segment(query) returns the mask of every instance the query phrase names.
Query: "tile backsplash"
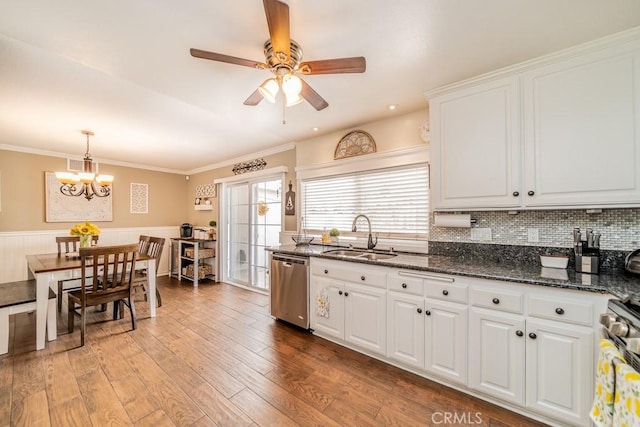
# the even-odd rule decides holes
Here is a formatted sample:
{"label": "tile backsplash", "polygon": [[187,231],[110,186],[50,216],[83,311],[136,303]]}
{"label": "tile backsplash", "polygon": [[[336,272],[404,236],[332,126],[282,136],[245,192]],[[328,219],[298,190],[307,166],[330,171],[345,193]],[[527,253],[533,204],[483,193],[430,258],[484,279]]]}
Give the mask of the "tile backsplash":
{"label": "tile backsplash", "polygon": [[[584,210],[521,211],[517,214],[510,214],[505,211],[488,211],[468,212],[476,222],[472,227],[492,229],[492,239],[488,241],[479,241],[471,240],[471,228],[459,228],[437,227],[433,225],[433,212],[431,217],[430,241],[445,242],[480,243],[531,246],[560,247],[569,248],[573,246],[572,230],[576,227],[580,228],[584,239],[586,229],[591,228],[596,232],[601,232],[601,248],[605,249],[626,251],[640,248],[640,209],[617,209],[603,210],[599,213],[588,213]],[[528,229],[538,229],[538,242],[528,242]]]}

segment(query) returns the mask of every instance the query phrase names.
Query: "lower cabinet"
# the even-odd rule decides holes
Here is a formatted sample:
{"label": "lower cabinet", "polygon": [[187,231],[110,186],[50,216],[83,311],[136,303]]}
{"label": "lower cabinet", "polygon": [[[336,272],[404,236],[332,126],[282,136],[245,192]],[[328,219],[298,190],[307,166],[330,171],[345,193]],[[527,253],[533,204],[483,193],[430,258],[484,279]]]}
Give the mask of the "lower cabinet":
{"label": "lower cabinet", "polygon": [[384,355],[386,351],[386,289],[342,281],[332,278],[312,275],[311,284],[311,298],[316,300],[311,302],[311,324],[313,329],[320,334],[349,342],[369,351]]}
{"label": "lower cabinet", "polygon": [[594,363],[593,353],[594,333],[592,328],[536,319],[479,308],[471,308],[469,319],[469,387],[505,401],[529,408],[538,413],[567,422],[571,425],[589,425],[589,412],[593,387]]}
{"label": "lower cabinet", "polygon": [[436,375],[457,383],[467,384],[467,305],[435,300],[427,298],[425,304],[425,370]]}
{"label": "lower cabinet", "polygon": [[427,273],[311,258],[311,326],[316,334],[358,348],[426,376],[482,396],[490,397],[510,408],[518,407],[531,415],[563,425],[588,426],[595,374],[597,314],[606,310],[607,295],[602,295],[483,279]]}

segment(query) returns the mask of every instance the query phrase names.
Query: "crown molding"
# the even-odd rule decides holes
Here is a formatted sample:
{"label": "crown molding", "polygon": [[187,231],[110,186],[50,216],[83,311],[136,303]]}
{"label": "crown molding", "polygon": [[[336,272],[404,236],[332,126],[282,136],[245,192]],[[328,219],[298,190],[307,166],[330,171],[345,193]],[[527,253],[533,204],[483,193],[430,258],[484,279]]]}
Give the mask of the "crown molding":
{"label": "crown molding", "polygon": [[291,150],[296,148],[296,143],[292,142],[257,152],[238,157],[213,164],[203,167],[194,169],[188,172],[188,174],[194,174],[208,171],[234,165],[234,164],[272,155]]}

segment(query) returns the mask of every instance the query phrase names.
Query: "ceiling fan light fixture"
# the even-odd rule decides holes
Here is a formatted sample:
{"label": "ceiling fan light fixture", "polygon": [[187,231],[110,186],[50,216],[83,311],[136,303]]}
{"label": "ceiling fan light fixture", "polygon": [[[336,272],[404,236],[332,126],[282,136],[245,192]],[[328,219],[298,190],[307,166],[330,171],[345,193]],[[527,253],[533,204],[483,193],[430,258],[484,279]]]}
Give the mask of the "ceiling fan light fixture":
{"label": "ceiling fan light fixture", "polygon": [[298,97],[302,89],[302,82],[300,78],[292,74],[286,74],[282,80],[282,90],[286,95],[288,99],[293,99]]}
{"label": "ceiling fan light fixture", "polygon": [[296,105],[300,103],[305,99],[300,96],[301,95],[290,96],[285,93],[286,101],[286,106],[289,107]]}
{"label": "ceiling fan light fixture", "polygon": [[279,85],[276,79],[271,78],[264,81],[258,89],[259,91],[266,100],[272,103],[275,103],[276,96],[279,89]]}

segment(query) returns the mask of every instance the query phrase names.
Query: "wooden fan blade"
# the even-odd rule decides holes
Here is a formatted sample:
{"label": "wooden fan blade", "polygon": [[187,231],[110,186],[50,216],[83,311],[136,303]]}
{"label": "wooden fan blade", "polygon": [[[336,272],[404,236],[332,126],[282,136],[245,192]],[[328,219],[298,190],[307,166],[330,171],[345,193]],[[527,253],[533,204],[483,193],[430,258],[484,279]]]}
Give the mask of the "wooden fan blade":
{"label": "wooden fan blade", "polygon": [[290,56],[290,32],[289,9],[287,4],[277,0],[263,0],[264,7],[268,25],[273,52],[276,54],[276,58],[278,58],[278,53],[282,52],[286,57],[280,61],[287,62]]}
{"label": "wooden fan blade", "polygon": [[344,73],[363,73],[366,69],[366,59],[363,57],[350,57],[348,58],[342,58],[314,61],[304,62],[299,65],[299,69],[303,74],[308,75]]}
{"label": "wooden fan blade", "polygon": [[263,96],[257,88],[244,102],[244,105],[253,106],[257,105],[258,104],[262,101],[263,97]]}
{"label": "wooden fan blade", "polygon": [[326,100],[325,100],[309,85],[305,81],[301,79],[302,85],[302,89],[300,95],[307,101],[317,110],[319,111],[325,108],[329,105]]}
{"label": "wooden fan blade", "polygon": [[204,59],[244,66],[260,69],[265,69],[267,68],[266,64],[259,62],[217,53],[205,51],[197,49],[191,48],[190,50],[191,56]]}

